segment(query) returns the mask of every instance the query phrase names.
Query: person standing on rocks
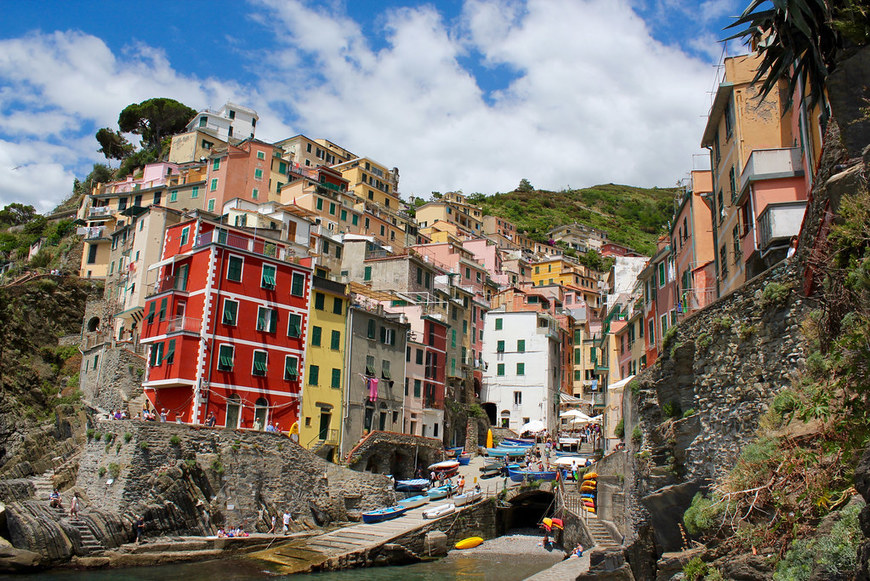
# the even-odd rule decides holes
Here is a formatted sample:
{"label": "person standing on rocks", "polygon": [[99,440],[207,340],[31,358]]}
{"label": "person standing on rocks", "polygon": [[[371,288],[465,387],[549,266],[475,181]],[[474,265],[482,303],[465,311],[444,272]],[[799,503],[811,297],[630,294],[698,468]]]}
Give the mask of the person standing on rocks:
{"label": "person standing on rocks", "polygon": [[288,508],[283,514],[283,534],[286,535],[289,533],[289,527],[291,520],[291,515]]}
{"label": "person standing on rocks", "polygon": [[276,525],[276,515],[272,515],[271,518],[271,527],[269,531],[268,532],[269,534],[273,534],[275,533]]}
{"label": "person standing on rocks", "polygon": [[134,527],[135,539],[136,544],[139,544],[144,531],[144,520],[143,516],[139,515],[136,519],[134,523]]}
{"label": "person standing on rocks", "polygon": [[78,493],[74,493],[71,501],[69,514],[71,518],[78,519],[79,505],[79,500],[77,494]]}

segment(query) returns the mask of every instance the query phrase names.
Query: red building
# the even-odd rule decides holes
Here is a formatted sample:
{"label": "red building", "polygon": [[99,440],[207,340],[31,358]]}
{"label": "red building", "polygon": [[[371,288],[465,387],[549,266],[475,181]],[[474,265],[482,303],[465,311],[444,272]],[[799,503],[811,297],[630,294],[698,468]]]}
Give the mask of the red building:
{"label": "red building", "polygon": [[141,343],[150,345],[144,389],[146,397],[157,410],[167,409],[169,420],[203,425],[210,412],[215,412],[218,425],[236,428],[266,427],[270,421],[287,431],[298,420],[311,274],[309,267],[292,262],[283,243],[198,216],[166,230],[162,260],[152,267],[159,271],[146,300]]}

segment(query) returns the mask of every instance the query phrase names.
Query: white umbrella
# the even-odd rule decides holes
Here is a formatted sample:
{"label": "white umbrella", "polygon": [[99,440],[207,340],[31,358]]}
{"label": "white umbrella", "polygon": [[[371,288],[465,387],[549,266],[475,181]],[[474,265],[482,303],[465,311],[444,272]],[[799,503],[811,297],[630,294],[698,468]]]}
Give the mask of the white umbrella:
{"label": "white umbrella", "polygon": [[575,418],[574,421],[579,420],[591,420],[591,418],[587,415],[581,411],[576,409],[574,410],[569,410],[560,414],[560,418]]}
{"label": "white umbrella", "polygon": [[524,424],[521,428],[521,432],[538,433],[543,431],[547,428],[542,421],[538,420],[534,420]]}

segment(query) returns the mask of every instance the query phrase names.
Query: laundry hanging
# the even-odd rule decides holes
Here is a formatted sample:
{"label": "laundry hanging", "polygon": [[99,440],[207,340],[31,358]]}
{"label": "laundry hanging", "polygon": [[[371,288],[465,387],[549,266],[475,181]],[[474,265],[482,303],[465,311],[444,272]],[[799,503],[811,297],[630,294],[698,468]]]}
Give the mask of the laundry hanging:
{"label": "laundry hanging", "polygon": [[377,400],[378,394],[378,387],[379,379],[375,377],[371,377],[367,379],[369,391],[369,399],[373,402]]}

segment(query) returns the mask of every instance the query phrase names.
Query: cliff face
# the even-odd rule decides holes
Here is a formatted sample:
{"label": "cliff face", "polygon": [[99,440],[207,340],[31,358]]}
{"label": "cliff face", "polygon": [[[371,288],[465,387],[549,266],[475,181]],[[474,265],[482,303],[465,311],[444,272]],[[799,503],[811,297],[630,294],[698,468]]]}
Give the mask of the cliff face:
{"label": "cliff face", "polygon": [[[269,530],[271,517],[289,509],[295,522],[313,526],[359,518],[359,512],[395,503],[392,482],[386,476],[351,471],[317,457],[281,434],[202,428],[174,424],[127,420],[96,422],[79,464],[75,489],[82,499],[84,525],[106,549],[132,540],[132,522],[137,514],[145,516],[145,536],[214,534],[219,526],[241,526],[250,531]],[[9,536],[17,548],[36,552],[55,562],[89,552],[82,535],[70,528],[68,519],[46,514],[45,502],[27,501],[6,505]]]}

